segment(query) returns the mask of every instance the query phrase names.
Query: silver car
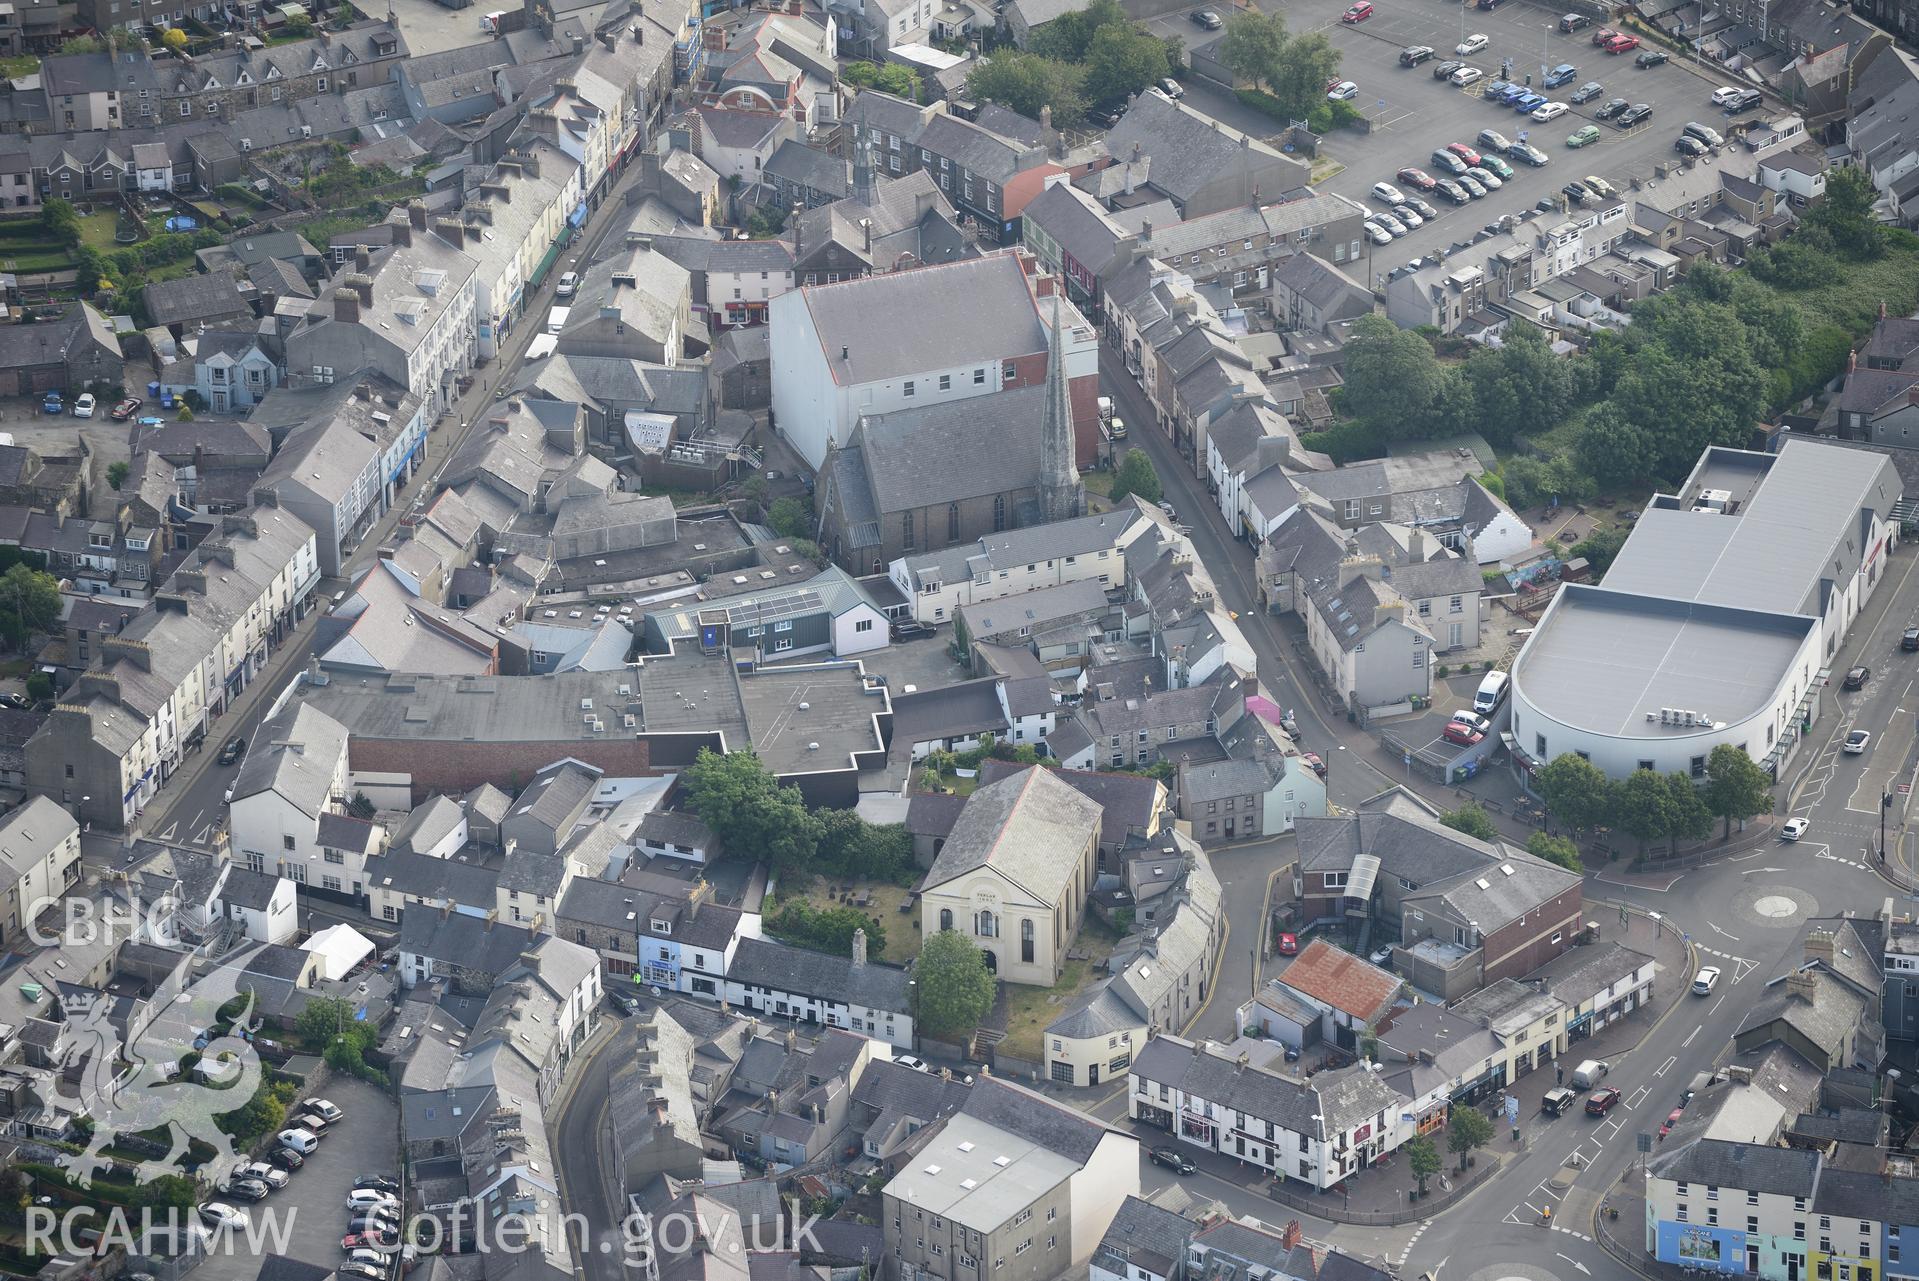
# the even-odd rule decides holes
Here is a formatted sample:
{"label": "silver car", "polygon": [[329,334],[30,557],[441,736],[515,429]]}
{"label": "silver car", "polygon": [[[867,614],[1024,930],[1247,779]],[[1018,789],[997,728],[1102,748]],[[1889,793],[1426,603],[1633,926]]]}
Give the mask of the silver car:
{"label": "silver car", "polygon": [[1484,166],[1475,166],[1468,169],[1468,176],[1489,191],[1498,189],[1503,186],[1503,181]]}
{"label": "silver car", "polygon": [[1374,216],[1374,220],[1394,238],[1402,237],[1408,233],[1409,228],[1391,214],[1381,213]]}
{"label": "silver car", "polygon": [[1392,237],[1377,221],[1368,218],[1362,225],[1368,237],[1374,245],[1384,245],[1391,243]]}
{"label": "silver car", "polygon": [[1394,218],[1409,228],[1417,228],[1424,224],[1424,217],[1409,206],[1402,205],[1394,208],[1392,214]]}
{"label": "silver car", "polygon": [[1473,198],[1482,198],[1488,194],[1488,188],[1480,184],[1469,172],[1458,176],[1455,180]]}

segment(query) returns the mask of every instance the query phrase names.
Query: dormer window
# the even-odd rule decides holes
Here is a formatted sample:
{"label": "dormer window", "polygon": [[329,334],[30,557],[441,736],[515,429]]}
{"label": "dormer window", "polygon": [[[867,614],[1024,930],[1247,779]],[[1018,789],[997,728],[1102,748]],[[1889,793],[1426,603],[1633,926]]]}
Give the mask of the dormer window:
{"label": "dormer window", "polygon": [[664,935],[671,933],[671,922],[658,918],[652,918],[650,923],[653,933]]}

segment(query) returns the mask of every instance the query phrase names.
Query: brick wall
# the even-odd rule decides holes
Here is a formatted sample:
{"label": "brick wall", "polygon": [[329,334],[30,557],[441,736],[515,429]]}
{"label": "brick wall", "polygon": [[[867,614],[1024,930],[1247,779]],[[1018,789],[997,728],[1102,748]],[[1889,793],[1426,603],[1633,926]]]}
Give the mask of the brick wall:
{"label": "brick wall", "polygon": [[[1503,978],[1522,978],[1570,948],[1583,912],[1583,888],[1576,883],[1539,909],[1485,937],[1482,950],[1485,968],[1484,982],[1491,983]],[[1559,937],[1558,944],[1551,941],[1556,933]]]}

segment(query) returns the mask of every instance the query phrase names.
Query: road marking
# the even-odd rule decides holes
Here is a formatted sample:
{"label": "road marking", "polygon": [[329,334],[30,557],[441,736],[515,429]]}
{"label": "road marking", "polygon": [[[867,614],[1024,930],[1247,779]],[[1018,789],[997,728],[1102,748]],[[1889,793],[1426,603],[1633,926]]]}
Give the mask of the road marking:
{"label": "road marking", "polygon": [[1745,870],[1741,875],[1748,875],[1756,873],[1784,873],[1787,869],[1767,866],[1769,867],[1765,867]]}
{"label": "road marking", "polygon": [[1716,1013],[1718,1009],[1725,999],[1725,994],[1722,994],[1713,1004],[1709,1009],[1708,1013],[1708,1017]]}
{"label": "road marking", "polygon": [[1682,1048],[1689,1048],[1701,1029],[1702,1028],[1695,1026],[1682,1043]]}
{"label": "road marking", "polygon": [[174,839],[178,824],[178,820],[171,822],[157,834],[159,840],[166,842],[170,842]]}
{"label": "road marking", "polygon": [[1589,1269],[1584,1265],[1573,1259],[1569,1256],[1556,1252],[1556,1256],[1566,1261],[1583,1274],[1590,1275]]}
{"label": "road marking", "polygon": [[1622,1106],[1629,1110],[1644,1102],[1651,1092],[1649,1087],[1643,1086],[1628,1099],[1622,1100]]}
{"label": "road marking", "polygon": [[1738,936],[1734,936],[1720,927],[1715,923],[1708,921],[1707,924],[1717,933],[1725,937],[1734,941],[1740,941]]}
{"label": "road marking", "polygon": [[1676,1064],[1676,1056],[1670,1056],[1653,1074],[1655,1078],[1660,1078],[1664,1076],[1668,1070]]}

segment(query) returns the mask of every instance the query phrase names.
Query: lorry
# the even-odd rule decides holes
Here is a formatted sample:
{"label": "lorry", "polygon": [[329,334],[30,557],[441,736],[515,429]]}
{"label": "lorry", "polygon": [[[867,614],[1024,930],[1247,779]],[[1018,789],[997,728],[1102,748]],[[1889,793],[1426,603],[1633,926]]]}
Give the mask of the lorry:
{"label": "lorry", "polygon": [[1594,1089],[1600,1080],[1610,1071],[1610,1064],[1599,1060],[1584,1060],[1574,1069],[1570,1076],[1570,1084],[1576,1090],[1582,1091]]}
{"label": "lorry", "polygon": [[556,306],[550,309],[547,320],[546,333],[553,335],[557,335],[561,333],[567,321],[571,309],[564,306]]}

